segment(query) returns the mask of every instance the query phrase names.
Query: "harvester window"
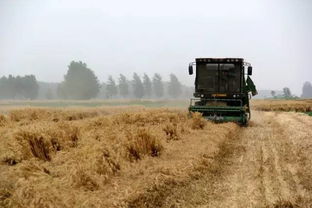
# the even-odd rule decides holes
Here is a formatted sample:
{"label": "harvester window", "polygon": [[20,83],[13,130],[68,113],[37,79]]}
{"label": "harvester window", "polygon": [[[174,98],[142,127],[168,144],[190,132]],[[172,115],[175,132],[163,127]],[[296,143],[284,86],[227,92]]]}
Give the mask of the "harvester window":
{"label": "harvester window", "polygon": [[235,69],[235,65],[233,64],[220,64],[220,70],[223,71],[227,71],[234,70]]}
{"label": "harvester window", "polygon": [[235,65],[233,64],[220,64],[219,66],[220,70],[219,83],[220,83],[219,90],[221,92],[227,92],[229,88],[229,83],[231,74],[233,74],[233,70],[235,69]]}
{"label": "harvester window", "polygon": [[201,64],[197,64],[197,77],[196,75],[197,89],[200,90],[205,90],[203,91],[218,93],[216,92],[225,93],[231,92],[236,93],[240,93],[241,73],[241,69],[240,64],[229,63],[221,64],[209,64],[203,63]]}
{"label": "harvester window", "polygon": [[218,64],[201,64],[196,67],[198,67],[197,69],[198,89],[201,89],[211,91],[215,91],[217,90],[218,76]]}
{"label": "harvester window", "polygon": [[220,92],[239,92],[240,90],[240,69],[238,65],[232,64],[220,64]]}

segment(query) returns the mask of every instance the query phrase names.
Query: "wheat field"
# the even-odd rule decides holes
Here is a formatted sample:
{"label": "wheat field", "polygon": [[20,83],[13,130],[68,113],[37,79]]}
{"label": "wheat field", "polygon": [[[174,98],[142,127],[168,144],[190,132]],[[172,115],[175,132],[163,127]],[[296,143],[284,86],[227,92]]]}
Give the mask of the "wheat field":
{"label": "wheat field", "polygon": [[287,111],[304,112],[312,112],[312,100],[310,99],[307,99],[303,100],[253,100],[251,104],[253,109],[261,111],[284,111],[289,112]]}
{"label": "wheat field", "polygon": [[[310,179],[312,170],[311,130],[312,118],[308,115],[292,112],[278,112],[287,110],[307,112],[311,105],[309,101],[274,101],[254,101],[252,104],[254,109],[273,112],[252,111],[252,119],[248,127],[241,127],[233,123],[216,124],[203,119],[200,114],[189,114],[184,108],[147,108],[142,106],[98,107],[71,107],[65,108],[27,107],[2,108],[0,116],[0,207],[167,207],[310,207],[312,203],[312,183]],[[282,109],[275,106],[289,106]],[[298,107],[295,102],[303,104]]]}
{"label": "wheat field", "polygon": [[[162,171],[181,171],[171,169],[172,164],[163,164],[162,158],[173,152],[175,145],[190,142],[196,132],[213,125],[206,121],[198,114],[189,117],[187,112],[163,109],[147,109],[140,107],[124,108],[61,109],[33,108],[10,110],[6,115],[1,115],[0,120],[1,143],[0,148],[1,174],[0,185],[0,205],[7,207],[95,207],[111,206],[118,201],[122,202],[136,191],[130,188],[127,180],[117,184],[119,180],[136,177],[151,177]],[[223,128],[235,127],[234,123],[225,125],[213,130],[220,131],[220,137],[224,139],[230,130],[223,132]],[[182,154],[188,154],[187,150]],[[111,195],[116,195],[114,199]]]}

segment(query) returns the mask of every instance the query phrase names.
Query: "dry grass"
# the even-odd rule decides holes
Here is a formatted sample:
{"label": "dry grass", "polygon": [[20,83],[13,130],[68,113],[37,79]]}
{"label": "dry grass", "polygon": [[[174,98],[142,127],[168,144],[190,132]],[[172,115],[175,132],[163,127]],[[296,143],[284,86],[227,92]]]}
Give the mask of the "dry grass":
{"label": "dry grass", "polygon": [[[259,199],[263,206],[276,207],[310,207],[311,186],[311,117],[296,113],[255,112],[251,125],[247,128],[241,128],[233,123],[216,124],[206,121],[197,113],[190,115],[185,111],[174,109],[148,109],[140,107],[106,108],[84,108],[54,109],[40,108],[15,109],[0,115],[0,207],[151,207],[159,206],[168,207],[191,207],[211,202],[228,205],[231,199],[238,199],[235,203],[250,204],[246,198],[253,195],[262,196],[261,191],[268,190],[266,199]],[[279,202],[278,193],[284,194]],[[303,198],[294,201],[302,193]],[[203,191],[197,191],[201,186]],[[185,199],[186,206],[182,206]],[[268,181],[267,185],[262,183]],[[290,182],[288,187],[286,181]]]}
{"label": "dry grass", "polygon": [[0,127],[2,127],[6,125],[7,124],[7,120],[5,116],[0,114]]}
{"label": "dry grass", "polygon": [[42,108],[28,108],[27,110],[23,109],[19,109],[11,110],[9,113],[9,119],[15,122],[24,121],[34,121],[38,120],[42,121],[42,120],[58,122],[59,121],[66,121],[79,120],[87,118],[95,117],[99,115],[105,115],[109,114],[109,111],[104,109],[95,110],[87,109],[79,109],[61,110]]}
{"label": "dry grass", "polygon": [[263,111],[283,111],[308,112],[312,112],[312,100],[307,100],[309,99],[305,100],[253,100],[251,105],[253,109]]}
{"label": "dry grass", "polygon": [[14,136],[17,141],[21,147],[22,159],[28,159],[34,157],[47,161],[51,161],[51,154],[66,149],[76,147],[79,139],[78,131],[77,127],[64,122],[58,123],[52,123],[42,122],[35,125],[30,125],[19,128]]}
{"label": "dry grass", "polygon": [[277,208],[297,208],[298,206],[293,204],[292,202],[288,201],[278,200],[280,201],[278,201],[272,206],[270,207]]}
{"label": "dry grass", "polygon": [[139,160],[143,158],[143,156],[147,155],[148,156],[155,157],[159,156],[161,151],[163,147],[160,142],[156,137],[156,135],[153,135],[149,129],[143,128],[139,128],[134,131],[136,132],[128,132],[126,136],[129,142],[126,146],[129,156],[129,157],[131,161],[135,160]]}
{"label": "dry grass", "polygon": [[[176,110],[156,109],[150,110],[134,107],[135,111],[124,108],[114,109],[105,108],[83,109],[55,109],[39,108],[15,109],[0,117],[0,207],[90,207],[95,206],[100,207],[114,202],[114,197],[108,197],[113,193],[118,193],[128,187],[129,174],[135,174],[134,181],[138,180],[141,174],[146,173],[146,167],[140,167],[144,164],[162,164],[162,158],[166,158],[173,150],[177,151],[181,147],[185,148],[183,143],[179,143],[177,147],[174,142],[186,141],[191,143],[189,135],[208,126],[213,127],[214,125],[202,119],[199,113],[189,117],[186,112]],[[186,150],[182,152],[191,151],[195,154],[199,154],[198,150],[194,149]],[[112,185],[123,179],[126,180],[118,186]],[[145,181],[140,186],[145,187],[149,182]],[[158,168],[149,171],[158,172]],[[185,166],[187,162],[180,163]]]}
{"label": "dry grass", "polygon": [[200,113],[196,112],[194,113],[192,113],[192,119],[193,117],[191,127],[193,129],[203,129],[207,122],[201,115]]}

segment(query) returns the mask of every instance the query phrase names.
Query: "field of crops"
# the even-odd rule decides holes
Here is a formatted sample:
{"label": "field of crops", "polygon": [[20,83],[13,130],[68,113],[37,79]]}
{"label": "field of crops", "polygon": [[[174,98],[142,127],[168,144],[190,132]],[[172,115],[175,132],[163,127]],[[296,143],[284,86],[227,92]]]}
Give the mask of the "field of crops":
{"label": "field of crops", "polygon": [[112,99],[108,100],[88,100],[84,101],[80,100],[44,100],[22,101],[10,100],[4,101],[0,101],[0,109],[7,108],[28,107],[46,107],[55,108],[74,107],[72,106],[79,107],[87,107],[120,106],[133,106],[156,107],[185,107],[189,104],[189,100],[162,100],[142,99],[138,100],[126,99]]}
{"label": "field of crops", "polygon": [[[69,107],[65,108],[35,107],[12,107],[3,105],[0,109],[0,180],[0,207],[312,207],[312,148],[312,118],[306,115],[293,112],[262,112],[254,111],[249,127],[241,127],[233,123],[214,124],[205,120],[198,114],[188,115],[185,108],[147,108],[142,105],[113,107],[109,106],[95,107]],[[312,101],[254,101],[252,108],[265,111],[299,111],[296,103],[302,104],[300,112],[307,112],[311,107]],[[289,106],[282,109],[275,106]]]}
{"label": "field of crops", "polygon": [[312,100],[305,99],[307,100],[253,100],[252,103],[252,108],[256,110],[265,111],[284,111],[289,112],[287,111],[302,112],[312,112]]}

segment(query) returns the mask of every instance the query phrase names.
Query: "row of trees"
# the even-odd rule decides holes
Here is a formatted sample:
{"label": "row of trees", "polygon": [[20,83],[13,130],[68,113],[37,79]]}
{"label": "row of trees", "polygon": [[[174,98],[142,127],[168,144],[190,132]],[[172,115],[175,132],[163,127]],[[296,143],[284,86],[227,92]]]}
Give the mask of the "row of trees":
{"label": "row of trees", "polygon": [[[283,88],[283,93],[281,94],[277,94],[276,91],[271,91],[271,94],[273,98],[282,99],[280,98],[290,99],[294,99],[298,98],[298,97],[292,94],[290,88],[286,87]],[[312,98],[312,86],[310,82],[305,82],[302,89],[302,93],[301,98]]]}
{"label": "row of trees", "polygon": [[18,76],[15,77],[11,75],[7,77],[3,76],[0,80],[0,99],[33,99],[37,98],[38,94],[39,87],[35,76],[34,75]]}
{"label": "row of trees", "polygon": [[[143,75],[143,79],[136,73],[133,74],[132,80],[128,80],[126,76],[121,73],[118,79],[118,82],[115,81],[112,76],[109,76],[107,82],[100,85],[98,80],[93,71],[87,67],[86,63],[72,61],[69,66],[67,73],[64,77],[64,81],[58,86],[58,97],[66,99],[88,99],[96,97],[101,90],[104,97],[109,98],[120,97],[124,98],[128,98],[132,96],[136,98],[149,98],[154,97],[159,98],[164,97],[165,85],[160,74],[155,73],[152,79],[146,74]],[[175,98],[179,97],[182,92],[182,86],[177,77],[173,73],[170,76],[170,81],[167,87],[169,96]]]}
{"label": "row of trees", "polygon": [[133,80],[128,80],[126,76],[121,73],[118,79],[118,82],[116,83],[112,76],[109,76],[107,82],[102,84],[102,89],[104,96],[108,98],[117,97],[127,98],[132,95],[136,98],[144,98],[142,97],[148,98],[155,97],[160,98],[164,96],[165,92],[165,88],[167,88],[167,92],[170,97],[175,98],[179,97],[182,93],[182,86],[178,79],[174,74],[170,74],[170,80],[167,84],[163,82],[161,75],[157,73],[151,78],[146,74],[144,74],[142,79],[137,73],[134,73],[132,79]]}
{"label": "row of trees", "polygon": [[[110,75],[106,83],[100,84],[99,80],[91,69],[89,69],[85,63],[72,61],[68,67],[68,71],[64,77],[64,81],[57,85],[57,97],[64,99],[89,99],[97,97],[114,98],[161,98],[165,96],[172,98],[177,98],[181,95],[184,88],[174,74],[170,74],[170,82],[163,82],[161,75],[156,72],[151,79],[147,74],[144,74],[142,78],[135,72],[130,80],[124,75],[120,73],[117,82]],[[0,78],[0,99],[36,99],[38,95],[39,87],[38,83],[34,75],[16,76],[8,75],[10,76]],[[305,82],[302,91],[302,98],[312,98],[312,86],[310,82]],[[275,91],[271,91],[271,95],[276,98],[297,98],[293,96],[289,88],[285,87],[282,95],[276,95]],[[46,91],[46,98],[50,99],[54,98],[54,94],[50,88]],[[190,95],[192,92],[188,92]]]}
{"label": "row of trees", "polygon": [[277,94],[276,91],[272,90],[271,93],[272,97],[276,99],[295,99],[299,97],[293,95],[291,92],[290,88],[286,87],[284,87],[282,93],[283,94]]}

